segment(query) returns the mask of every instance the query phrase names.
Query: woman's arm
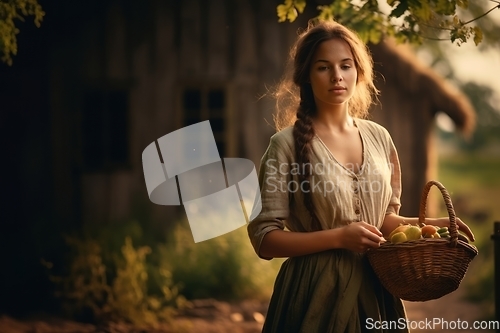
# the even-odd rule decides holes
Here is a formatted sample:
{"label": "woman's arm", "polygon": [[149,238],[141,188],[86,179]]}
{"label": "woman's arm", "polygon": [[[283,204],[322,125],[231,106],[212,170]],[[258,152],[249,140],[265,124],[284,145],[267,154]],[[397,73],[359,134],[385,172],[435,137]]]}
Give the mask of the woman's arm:
{"label": "woman's arm", "polygon": [[354,222],[346,226],[338,228],[312,232],[292,232],[280,230],[275,230],[271,231],[265,235],[262,241],[259,252],[260,256],[264,258],[287,257],[300,256],[324,251],[332,249],[342,248],[361,253],[365,252],[369,248],[374,248],[379,247],[381,243],[385,241],[380,231],[375,227],[365,222]]}
{"label": "woman's arm", "polygon": [[[418,225],[418,217],[405,217],[394,214],[386,214],[381,230],[382,234],[386,236],[393,230],[402,223],[407,224]],[[448,217],[444,217],[440,218],[426,218],[424,223],[426,224],[439,226],[440,227],[445,227],[449,226],[450,222]],[[474,235],[469,227],[457,217],[456,222],[457,228],[465,233],[471,241],[474,241],[475,239]]]}

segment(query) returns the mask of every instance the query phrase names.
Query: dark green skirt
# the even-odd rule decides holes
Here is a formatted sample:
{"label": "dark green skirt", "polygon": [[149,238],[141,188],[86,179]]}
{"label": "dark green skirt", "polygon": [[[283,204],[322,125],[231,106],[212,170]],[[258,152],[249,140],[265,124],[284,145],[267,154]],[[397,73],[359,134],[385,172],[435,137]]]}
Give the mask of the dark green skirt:
{"label": "dark green skirt", "polygon": [[357,254],[347,250],[332,250],[310,255],[290,258],[283,263],[277,277],[263,329],[263,333],[347,333],[370,332],[409,332],[404,326],[406,318],[405,310],[401,300],[393,296],[382,287],[364,255]]}

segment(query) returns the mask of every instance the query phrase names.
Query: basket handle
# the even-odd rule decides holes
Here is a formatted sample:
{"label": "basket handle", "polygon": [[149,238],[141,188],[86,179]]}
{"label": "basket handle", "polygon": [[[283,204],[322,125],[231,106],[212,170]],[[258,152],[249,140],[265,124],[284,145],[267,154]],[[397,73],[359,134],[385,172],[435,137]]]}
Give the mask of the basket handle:
{"label": "basket handle", "polygon": [[450,235],[450,243],[454,248],[457,244],[458,234],[456,223],[456,216],[454,208],[449,194],[445,187],[439,182],[434,180],[430,180],[424,187],[420,203],[419,220],[419,225],[421,226],[424,224],[427,205],[427,200],[428,194],[430,190],[433,185],[437,187],[441,192],[443,198],[448,212],[450,223],[449,227]]}

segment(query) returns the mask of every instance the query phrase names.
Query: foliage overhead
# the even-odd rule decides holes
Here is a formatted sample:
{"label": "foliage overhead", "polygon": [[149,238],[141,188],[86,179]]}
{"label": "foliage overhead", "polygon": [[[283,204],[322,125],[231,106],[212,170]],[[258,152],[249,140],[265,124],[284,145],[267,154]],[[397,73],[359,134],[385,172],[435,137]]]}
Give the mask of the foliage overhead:
{"label": "foliage overhead", "polygon": [[[483,30],[474,23],[496,9],[500,9],[500,0],[489,0],[492,4],[491,8],[470,19],[463,18],[475,13],[469,7],[469,0],[390,0],[380,1],[383,6],[379,6],[379,0],[333,0],[330,5],[321,5],[317,7],[319,13],[315,20],[334,20],[355,30],[365,42],[378,43],[384,35],[395,37],[397,41],[421,44],[424,39],[437,40],[448,40],[459,45],[472,39],[477,46],[483,39]],[[288,21],[293,22],[306,7],[307,0],[286,0],[277,7],[277,14],[280,22]]]}
{"label": "foliage overhead", "polygon": [[20,31],[16,26],[16,19],[24,22],[24,18],[28,16],[34,16],[34,23],[39,28],[45,14],[37,0],[0,0],[0,46],[1,60],[9,65],[12,65],[12,56],[17,54],[17,35]]}

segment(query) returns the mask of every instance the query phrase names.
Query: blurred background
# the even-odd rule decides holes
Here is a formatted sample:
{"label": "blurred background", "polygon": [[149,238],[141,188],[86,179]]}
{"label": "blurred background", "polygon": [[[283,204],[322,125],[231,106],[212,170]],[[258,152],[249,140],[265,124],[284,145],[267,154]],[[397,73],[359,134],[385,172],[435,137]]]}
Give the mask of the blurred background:
{"label": "blurred background", "polygon": [[[209,119],[221,157],[246,157],[258,165],[273,132],[274,101],[265,95],[282,77],[291,43],[295,40],[298,28],[306,26],[308,19],[317,15],[313,1],[294,23],[277,23],[276,7],[281,1],[220,0],[144,1],[107,0],[69,1],[40,0],[45,16],[39,29],[30,18],[18,23],[18,50],[11,65],[0,63],[0,139],[5,156],[1,165],[0,254],[0,312],[19,318],[42,312],[88,322],[123,319],[136,324],[149,324],[172,317],[173,310],[191,300],[211,298],[233,302],[252,299],[267,303],[281,260],[263,261],[254,254],[244,228],[195,245],[182,206],[158,206],[149,201],[143,175],[141,155],[145,147],[158,138],[179,128]],[[403,171],[403,215],[417,216],[421,190],[428,179],[439,179],[449,190],[458,216],[472,227],[480,255],[472,262],[475,268],[470,270],[460,288],[460,302],[473,305],[480,317],[493,318],[493,263],[491,234],[494,220],[500,220],[500,132],[500,69],[499,40],[495,33],[500,25],[500,11],[496,11],[477,22],[485,29],[485,41],[479,46],[426,41],[421,47],[408,47],[390,42],[371,45],[377,76],[377,86],[381,91],[380,102],[372,108],[370,118],[388,128],[398,149]],[[432,193],[428,216],[446,215],[438,193]],[[489,0],[471,5],[479,14],[489,7]]]}

